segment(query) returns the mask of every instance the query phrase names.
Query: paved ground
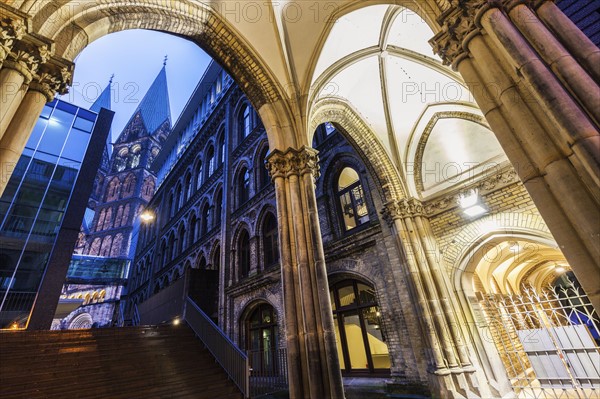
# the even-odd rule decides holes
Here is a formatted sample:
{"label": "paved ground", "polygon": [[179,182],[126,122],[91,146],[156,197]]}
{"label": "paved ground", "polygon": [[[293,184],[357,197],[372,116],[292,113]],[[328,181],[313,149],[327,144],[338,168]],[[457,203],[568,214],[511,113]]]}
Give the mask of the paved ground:
{"label": "paved ground", "polygon": [[[388,380],[384,378],[344,378],[344,386],[346,397],[346,399],[375,399],[408,398],[422,398],[422,396],[412,395],[390,395],[386,393],[386,384]],[[281,392],[283,393],[261,396],[260,399],[289,399],[287,392]]]}

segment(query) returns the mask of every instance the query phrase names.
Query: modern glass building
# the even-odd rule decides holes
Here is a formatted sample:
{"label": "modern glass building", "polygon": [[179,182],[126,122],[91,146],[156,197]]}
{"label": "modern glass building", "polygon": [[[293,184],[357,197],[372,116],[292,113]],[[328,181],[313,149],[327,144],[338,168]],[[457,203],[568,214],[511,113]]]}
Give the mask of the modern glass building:
{"label": "modern glass building", "polygon": [[[81,198],[88,198],[102,152],[93,150],[104,145],[114,113],[103,109],[98,114],[59,100],[55,100],[46,105],[31,135],[0,200],[0,328],[22,328],[29,327],[36,302],[45,303],[39,316],[49,328],[68,266],[86,204]],[[55,295],[55,280],[61,282]],[[54,301],[46,295],[57,296]]]}

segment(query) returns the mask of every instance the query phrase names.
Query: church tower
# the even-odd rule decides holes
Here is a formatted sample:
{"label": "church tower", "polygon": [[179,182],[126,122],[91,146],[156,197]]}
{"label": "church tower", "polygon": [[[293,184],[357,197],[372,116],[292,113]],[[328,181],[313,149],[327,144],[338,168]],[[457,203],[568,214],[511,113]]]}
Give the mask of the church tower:
{"label": "church tower", "polygon": [[[137,218],[155,192],[156,178],[150,171],[150,166],[159,152],[171,129],[171,119],[166,74],[166,61],[151,86],[116,141],[112,145],[112,153],[108,162],[104,163],[99,173],[94,201],[95,214],[89,230],[89,234],[84,254],[88,255],[118,258],[132,257],[134,250],[131,243],[135,241],[134,233]],[[108,159],[109,149],[105,149],[105,159]]]}

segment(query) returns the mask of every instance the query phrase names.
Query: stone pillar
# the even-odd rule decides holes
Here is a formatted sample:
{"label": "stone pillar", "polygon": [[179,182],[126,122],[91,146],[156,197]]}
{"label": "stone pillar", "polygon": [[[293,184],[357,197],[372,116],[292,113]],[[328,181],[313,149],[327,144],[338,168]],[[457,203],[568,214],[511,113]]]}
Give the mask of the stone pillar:
{"label": "stone pillar", "polygon": [[387,203],[383,214],[396,237],[399,250],[406,256],[407,269],[405,270],[416,300],[418,314],[430,352],[430,371],[434,384],[442,397],[452,398],[469,397],[485,397],[488,392],[484,386],[479,386],[473,365],[468,353],[465,339],[460,328],[461,322],[453,306],[446,273],[443,269],[436,240],[430,227],[428,218],[424,216],[423,205],[417,200],[412,198]]}
{"label": "stone pillar", "polygon": [[4,61],[0,70],[0,139],[1,139],[13,118],[24,96],[27,91],[27,87],[34,77],[39,65],[47,61],[50,55],[47,45],[22,41],[14,45],[12,51]]}
{"label": "stone pillar", "polygon": [[439,22],[444,28],[430,42],[445,62],[461,73],[494,132],[595,307],[600,309],[600,227],[598,223],[600,219],[600,135],[598,121],[597,99],[592,98],[600,89],[589,64],[583,61],[597,58],[597,50],[592,50],[586,41],[577,46],[574,37],[580,36],[572,29],[561,35],[556,34],[555,22],[567,19],[557,7],[541,2],[536,14],[523,1],[457,0],[440,16]]}
{"label": "stone pillar", "polygon": [[339,361],[336,348],[335,334],[324,255],[317,209],[314,180],[318,175],[318,160],[317,151],[306,146],[296,150],[291,148],[283,152],[275,150],[268,156],[267,165],[275,186],[279,232],[279,243],[282,281],[284,301],[290,399],[318,399],[322,398],[341,399],[344,395]]}
{"label": "stone pillar", "polygon": [[4,135],[0,140],[0,196],[1,196],[20,157],[34,127],[45,104],[53,99],[56,92],[65,92],[67,83],[70,79],[70,71],[64,66],[45,64],[40,69],[40,74],[35,76],[14,115]]}

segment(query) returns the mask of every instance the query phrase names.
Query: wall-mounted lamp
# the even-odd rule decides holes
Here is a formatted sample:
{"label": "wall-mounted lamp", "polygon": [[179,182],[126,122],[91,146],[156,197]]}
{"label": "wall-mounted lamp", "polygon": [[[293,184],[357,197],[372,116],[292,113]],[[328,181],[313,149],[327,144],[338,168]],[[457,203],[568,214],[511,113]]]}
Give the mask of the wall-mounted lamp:
{"label": "wall-mounted lamp", "polygon": [[458,202],[461,207],[466,215],[470,217],[475,217],[483,214],[487,212],[487,210],[481,203],[478,193],[478,189],[472,189],[468,191],[458,195]]}
{"label": "wall-mounted lamp", "polygon": [[148,223],[152,222],[155,218],[155,216],[153,212],[149,210],[146,210],[140,214],[140,218],[143,223]]}

